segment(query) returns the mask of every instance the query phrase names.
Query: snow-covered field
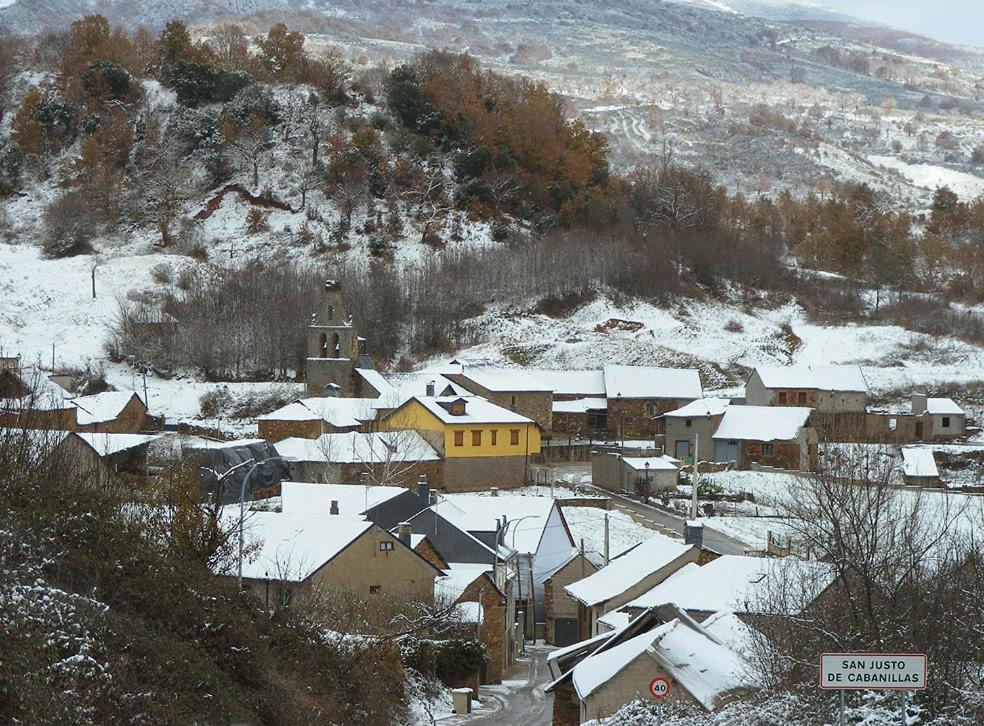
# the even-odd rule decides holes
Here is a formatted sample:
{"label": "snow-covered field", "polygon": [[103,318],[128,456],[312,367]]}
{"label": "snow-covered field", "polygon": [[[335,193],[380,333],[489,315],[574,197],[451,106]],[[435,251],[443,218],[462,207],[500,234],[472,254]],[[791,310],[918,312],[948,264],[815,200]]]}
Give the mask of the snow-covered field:
{"label": "snow-covered field", "polygon": [[931,191],[946,185],[964,201],[970,201],[984,193],[984,177],[954,170],[938,165],[922,163],[914,164],[907,163],[897,157],[880,155],[871,155],[867,157],[872,164],[896,171],[913,184]]}
{"label": "snow-covered field", "polygon": [[583,539],[586,552],[602,554],[604,550],[604,520],[607,513],[609,522],[609,556],[614,557],[650,538],[654,534],[653,530],[635,522],[629,515],[617,510],[608,511],[592,507],[563,507],[563,513],[575,541],[578,545]]}

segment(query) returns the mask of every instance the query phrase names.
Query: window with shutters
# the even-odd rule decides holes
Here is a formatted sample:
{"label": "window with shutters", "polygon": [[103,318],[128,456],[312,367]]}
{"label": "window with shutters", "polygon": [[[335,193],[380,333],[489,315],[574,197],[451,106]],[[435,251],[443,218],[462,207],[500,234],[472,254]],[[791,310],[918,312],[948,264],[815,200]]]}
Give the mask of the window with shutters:
{"label": "window with shutters", "polygon": [[519,445],[520,435],[520,431],[517,429],[510,429],[510,444],[516,446],[514,445]]}
{"label": "window with shutters", "polygon": [[481,430],[474,430],[471,432],[472,436],[472,446],[481,446],[482,442],[482,434]]}
{"label": "window with shutters", "polygon": [[464,431],[455,431],[453,435],[454,446],[459,447],[463,446],[464,436]]}

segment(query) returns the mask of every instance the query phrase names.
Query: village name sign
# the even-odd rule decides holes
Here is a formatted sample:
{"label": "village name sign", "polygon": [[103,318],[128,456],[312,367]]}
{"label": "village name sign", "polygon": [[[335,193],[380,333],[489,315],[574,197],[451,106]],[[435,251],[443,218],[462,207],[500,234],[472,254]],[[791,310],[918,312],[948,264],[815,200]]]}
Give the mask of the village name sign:
{"label": "village name sign", "polygon": [[920,690],[926,688],[926,673],[927,667],[926,656],[922,654],[834,654],[821,654],[820,687],[825,689]]}

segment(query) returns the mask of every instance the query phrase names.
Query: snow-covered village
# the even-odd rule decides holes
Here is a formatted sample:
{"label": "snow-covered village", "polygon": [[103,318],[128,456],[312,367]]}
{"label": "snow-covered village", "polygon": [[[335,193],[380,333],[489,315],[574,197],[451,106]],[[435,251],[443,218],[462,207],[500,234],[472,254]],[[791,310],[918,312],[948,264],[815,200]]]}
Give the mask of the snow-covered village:
{"label": "snow-covered village", "polygon": [[14,724],[332,724],[342,726],[978,726],[984,716],[984,6],[968,0],[536,0],[196,0],[0,0],[0,722]]}

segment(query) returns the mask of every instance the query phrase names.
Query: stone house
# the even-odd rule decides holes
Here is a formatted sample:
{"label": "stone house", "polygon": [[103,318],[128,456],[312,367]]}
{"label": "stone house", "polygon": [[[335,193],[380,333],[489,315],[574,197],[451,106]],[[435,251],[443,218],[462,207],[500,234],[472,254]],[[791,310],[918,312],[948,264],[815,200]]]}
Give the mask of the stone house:
{"label": "stone house", "polygon": [[592,484],[613,492],[635,494],[643,488],[648,488],[649,492],[671,490],[676,487],[679,474],[679,461],[666,456],[627,456],[617,452],[604,452],[594,451],[591,456],[592,474]]}
{"label": "stone house", "polygon": [[278,454],[286,460],[292,480],[341,484],[359,482],[366,475],[370,483],[400,486],[410,488],[423,476],[437,487],[443,485],[443,462],[441,457],[421,435],[414,431],[389,431],[369,433],[356,432],[325,434],[316,439],[298,438],[285,439],[274,444]]}
{"label": "stone house", "polygon": [[745,386],[745,403],[750,406],[783,406],[812,408],[815,412],[813,424],[824,441],[856,441],[864,437],[866,427],[865,417],[869,388],[860,366],[790,366],[786,367],[758,367],[753,370]]}
{"label": "stone house", "polygon": [[502,682],[503,670],[513,663],[515,652],[511,646],[509,633],[511,621],[506,619],[509,611],[507,595],[499,588],[494,579],[492,566],[456,563],[450,563],[443,576],[435,579],[435,598],[438,603],[444,602],[460,605],[467,604],[472,605],[479,611],[471,616],[476,622],[479,638],[486,648],[486,659],[478,681],[483,684],[498,684]]}
{"label": "stone house", "polygon": [[918,390],[912,393],[909,409],[877,411],[869,409],[867,420],[867,433],[869,439],[877,441],[889,441],[897,443],[944,441],[950,440],[964,436],[966,431],[966,413],[952,398],[940,397],[929,397],[924,390]]}
{"label": "stone house", "polygon": [[696,562],[699,556],[699,549],[654,532],[650,538],[610,561],[608,565],[587,577],[564,587],[565,591],[579,603],[578,616],[578,639],[590,638],[606,628],[599,626],[599,619],[648,591],[688,564]]}
{"label": "stone house", "polygon": [[369,432],[377,416],[377,400],[365,398],[311,397],[293,402],[274,411],[257,417],[258,437],[274,443],[289,438],[316,439],[326,433]]}
{"label": "stone house", "polygon": [[516,412],[534,421],[545,431],[552,431],[552,415],[553,393],[549,386],[521,369],[467,367],[454,361],[449,368],[443,372],[444,377],[460,385],[476,396],[480,396],[505,409]]}
{"label": "stone house", "polygon": [[682,407],[663,414],[665,438],[665,451],[679,461],[692,464],[698,442],[701,447],[700,456],[705,460],[712,458],[713,446],[712,438],[731,400],[723,398],[710,397],[696,400]]}
{"label": "stone house", "polygon": [[812,409],[801,407],[745,406],[732,405],[727,407],[713,436],[713,457],[715,462],[734,462],[739,469],[748,469],[754,464],[798,471],[810,471],[816,456],[817,435],[810,425]]}
{"label": "stone house", "polygon": [[94,474],[99,481],[105,482],[121,477],[133,483],[141,483],[147,479],[148,452],[149,446],[159,436],[132,434],[70,432],[53,449],[53,455],[62,456],[81,472]]}
{"label": "stone house", "polygon": [[462,397],[441,397],[424,395],[412,397],[380,420],[380,429],[392,431],[410,430],[418,432],[444,460],[442,487],[447,492],[473,491],[497,487],[503,489],[518,488],[526,482],[530,456],[540,452],[540,429],[533,420],[476,396]]}
{"label": "stone house", "polygon": [[741,696],[755,691],[757,687],[748,667],[741,657],[692,619],[681,617],[631,637],[616,637],[576,665],[570,673],[570,680],[578,711],[577,723],[608,717],[633,700],[640,698],[653,698],[649,688],[660,678],[669,686],[664,702],[695,703],[709,712]]}
{"label": "stone house", "polygon": [[[432,603],[434,578],[443,574],[398,538],[371,522],[358,517],[250,510],[244,524],[246,542],[257,548],[243,565],[244,585],[268,607],[301,602],[316,589],[325,589],[350,595],[371,602],[378,598],[381,607],[398,607],[415,602]],[[223,509],[222,517],[231,527],[239,518],[239,506],[230,506]]]}
{"label": "stone house", "polygon": [[547,644],[555,646],[567,646],[577,641],[579,636],[578,625],[579,603],[563,589],[568,585],[583,579],[597,571],[601,563],[599,557],[575,552],[544,579],[543,599],[545,616],[545,640]]}
{"label": "stone house", "polygon": [[566,434],[573,436],[595,438],[605,438],[608,432],[607,413],[607,399],[600,397],[589,397],[575,400],[555,400],[552,405],[552,429],[555,433]]}
{"label": "stone house", "polygon": [[609,433],[612,437],[620,439],[651,439],[664,432],[662,414],[674,410],[703,397],[699,373],[695,370],[635,366],[607,365],[604,369],[604,379],[607,403],[607,421]]}

